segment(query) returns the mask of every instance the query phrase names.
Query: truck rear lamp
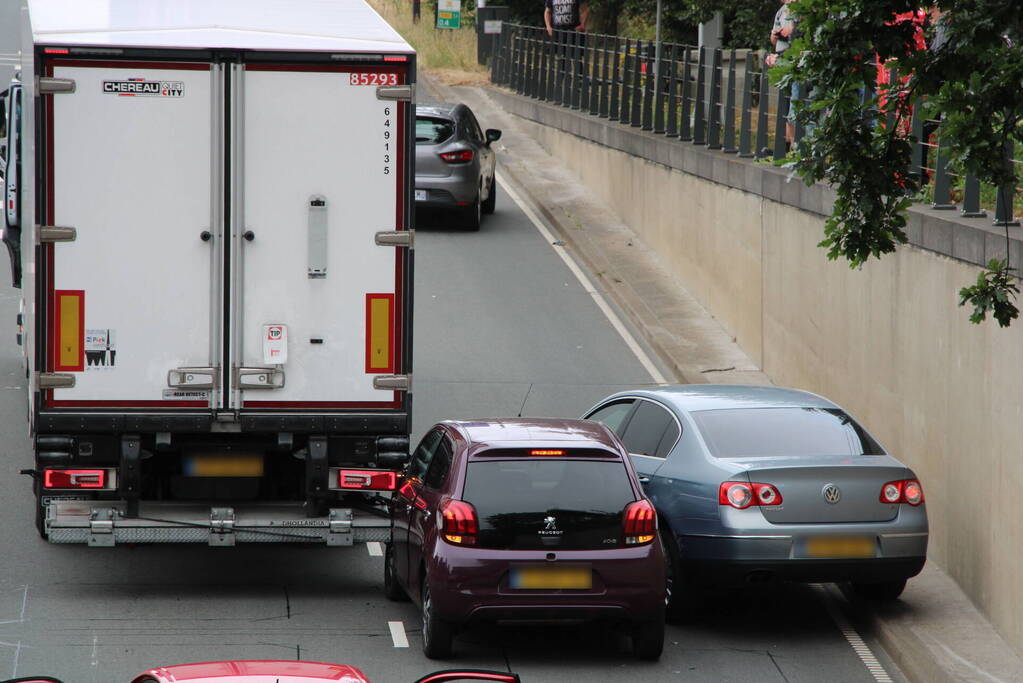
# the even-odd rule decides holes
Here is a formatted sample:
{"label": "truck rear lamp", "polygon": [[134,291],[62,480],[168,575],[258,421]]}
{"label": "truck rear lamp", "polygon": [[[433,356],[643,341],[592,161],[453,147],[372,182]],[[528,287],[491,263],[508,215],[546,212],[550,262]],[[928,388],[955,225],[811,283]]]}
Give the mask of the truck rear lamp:
{"label": "truck rear lamp", "polygon": [[917,479],[907,479],[895,481],[885,483],[882,487],[879,500],[883,503],[890,504],[900,504],[905,503],[913,506],[917,506],[924,502],[924,496],[921,484]]}
{"label": "truck rear lamp", "polygon": [[472,150],[463,150],[459,151],[449,152],[439,154],[440,158],[447,163],[465,163],[470,162],[474,159],[474,154]]}
{"label": "truck rear lamp", "polygon": [[478,536],[478,520],[475,508],[470,504],[464,501],[452,499],[448,499],[442,504],[437,513],[438,528],[446,541],[458,545],[476,545]]}
{"label": "truck rear lamp", "polygon": [[48,489],[107,489],[109,481],[112,488],[112,473],[105,469],[44,469],[43,474],[43,488]]}
{"label": "truck rear lamp", "polygon": [[769,506],[777,506],[782,504],[783,498],[779,490],[774,486],[770,484],[754,482],[749,483],[734,481],[726,481],[719,486],[719,505],[728,505],[737,509],[745,509],[753,505],[764,507]]}
{"label": "truck rear lamp", "polygon": [[623,512],[623,530],[626,545],[638,545],[652,542],[656,536],[657,526],[657,518],[655,509],[649,501],[645,499],[628,504]]}
{"label": "truck rear lamp", "polygon": [[397,487],[397,475],[394,471],[371,470],[362,469],[358,470],[346,469],[340,469],[337,476],[337,484],[340,489],[386,491],[394,491]]}
{"label": "truck rear lamp", "polygon": [[64,55],[69,54],[69,48],[44,48],[44,54],[60,54]]}

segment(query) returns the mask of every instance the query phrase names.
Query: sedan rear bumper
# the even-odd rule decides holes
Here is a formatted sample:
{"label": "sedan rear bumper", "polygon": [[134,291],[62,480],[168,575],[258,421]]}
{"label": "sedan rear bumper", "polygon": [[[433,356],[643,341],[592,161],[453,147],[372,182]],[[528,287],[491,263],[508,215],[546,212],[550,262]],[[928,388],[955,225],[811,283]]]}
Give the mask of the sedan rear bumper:
{"label": "sedan rear bumper", "polygon": [[426,206],[451,207],[456,202],[470,203],[474,201],[478,192],[479,172],[470,166],[464,168],[454,169],[451,176],[416,176],[414,189],[418,192],[427,191],[427,200],[416,199],[416,206]]}
{"label": "sedan rear bumper", "polygon": [[916,576],[922,569],[926,560],[925,556],[909,558],[794,560],[775,561],[753,560],[683,560],[682,565],[683,574],[699,584],[718,585],[754,584],[775,581],[818,582],[854,582],[873,583],[902,580]]}

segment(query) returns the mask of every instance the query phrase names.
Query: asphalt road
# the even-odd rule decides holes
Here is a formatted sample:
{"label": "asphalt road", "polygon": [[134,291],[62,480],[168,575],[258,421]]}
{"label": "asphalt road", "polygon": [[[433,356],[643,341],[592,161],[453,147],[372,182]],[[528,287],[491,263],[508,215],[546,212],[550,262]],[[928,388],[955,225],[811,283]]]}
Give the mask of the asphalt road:
{"label": "asphalt road", "polygon": [[[347,549],[267,545],[230,548],[146,546],[105,549],[47,545],[34,534],[29,480],[16,472],[32,463],[25,422],[24,378],[13,338],[19,291],[0,285],[0,331],[0,405],[0,433],[4,434],[0,488],[0,675],[50,674],[70,683],[117,683],[150,666],[195,661],[250,658],[306,659],[357,664],[373,681],[400,683],[444,666],[421,656],[418,611],[409,604],[389,603],[382,596],[382,560],[362,546]],[[415,436],[440,418],[494,415],[577,415],[611,390],[651,382],[648,374],[557,255],[501,187],[496,212],[477,234],[448,229],[445,217],[425,217],[417,237]],[[481,627],[456,640],[457,665],[517,670],[528,683],[639,680],[789,682],[874,680],[839,630],[827,608],[843,607],[808,586],[788,586],[719,595],[685,624],[670,626],[664,655],[658,664],[633,661],[623,636],[597,626]],[[14,1],[0,2],[0,78],[8,79],[14,47]],[[389,622],[400,622],[410,647],[395,647]]]}

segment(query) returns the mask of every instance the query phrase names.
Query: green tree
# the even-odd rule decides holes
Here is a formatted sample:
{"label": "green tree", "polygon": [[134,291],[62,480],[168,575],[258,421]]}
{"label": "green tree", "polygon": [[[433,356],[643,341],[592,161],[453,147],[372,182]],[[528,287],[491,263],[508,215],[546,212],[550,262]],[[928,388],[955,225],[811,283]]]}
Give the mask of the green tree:
{"label": "green tree", "polygon": [[[810,91],[806,101],[795,104],[796,119],[813,129],[799,144],[793,162],[795,172],[808,183],[825,180],[836,189],[837,198],[820,246],[827,248],[829,259],[846,258],[853,267],[892,251],[905,240],[906,212],[920,179],[910,172],[911,142],[905,131],[914,107],[922,107],[924,116],[942,119],[941,142],[955,171],[973,173],[981,182],[999,186],[1017,182],[1017,171],[1005,152],[1023,141],[1023,3],[1018,0],[939,0],[934,8],[943,14],[926,29],[930,50],[916,50],[913,23],[893,21],[895,15],[919,9],[912,0],[798,0],[790,6],[799,19],[798,36],[773,75],[782,88],[800,82]],[[960,290],[960,305],[973,304],[972,322],[979,323],[990,313],[1004,327],[1017,317],[1015,266],[1006,260],[992,260],[973,286]],[[877,87],[876,57],[893,73],[888,86]]]}

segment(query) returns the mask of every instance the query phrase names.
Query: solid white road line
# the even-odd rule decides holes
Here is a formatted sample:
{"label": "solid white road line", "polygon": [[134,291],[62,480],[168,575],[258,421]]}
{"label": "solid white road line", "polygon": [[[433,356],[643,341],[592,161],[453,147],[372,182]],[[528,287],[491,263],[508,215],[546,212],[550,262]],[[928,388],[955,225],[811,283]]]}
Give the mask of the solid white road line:
{"label": "solid white road line", "polygon": [[397,648],[405,648],[409,647],[409,643],[407,637],[402,621],[389,621],[388,623],[394,647]]}
{"label": "solid white road line", "polygon": [[504,188],[509,197],[514,201],[530,220],[547,242],[556,252],[593,300],[656,384],[669,384],[666,379],[597,289],[593,286],[580,267],[565,249],[553,245],[556,239],[543,221],[509,184],[501,173],[497,172],[495,176]]}
{"label": "solid white road line", "polygon": [[852,625],[838,607],[834,596],[827,587],[821,584],[813,584],[814,589],[818,591],[828,613],[854,651],[878,683],[893,683],[892,679]]}
{"label": "solid white road line", "polygon": [[382,544],[379,542],[367,542],[366,547],[367,545],[368,554],[371,556],[383,556],[383,551]]}

